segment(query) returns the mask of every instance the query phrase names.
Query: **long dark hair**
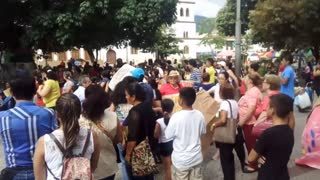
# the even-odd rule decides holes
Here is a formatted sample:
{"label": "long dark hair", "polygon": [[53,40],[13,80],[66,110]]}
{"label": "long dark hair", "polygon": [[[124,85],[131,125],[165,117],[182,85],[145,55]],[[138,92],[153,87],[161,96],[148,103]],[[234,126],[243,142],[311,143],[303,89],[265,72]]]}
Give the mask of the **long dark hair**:
{"label": "long dark hair", "polygon": [[125,89],[127,85],[133,82],[134,82],[138,81],[133,77],[129,76],[125,78],[122,81],[117,84],[114,90],[111,95],[111,100],[115,107],[119,105],[119,104],[123,104],[127,103],[125,92]]}
{"label": "long dark hair", "polygon": [[100,121],[104,114],[105,109],[110,105],[109,101],[109,97],[108,93],[106,93],[102,87],[98,85],[89,85],[85,90],[85,100],[83,103],[83,115],[87,118],[96,123],[96,122]]}
{"label": "long dark hair", "polygon": [[170,113],[172,113],[174,106],[174,102],[170,99],[165,99],[161,102],[161,106],[163,111],[164,118],[164,122],[167,126],[168,125],[170,118]]}
{"label": "long dark hair", "polygon": [[56,109],[57,113],[62,125],[63,125],[63,130],[65,139],[66,149],[66,156],[72,155],[72,150],[76,145],[76,140],[80,130],[79,122],[78,122],[81,112],[81,104],[79,99],[73,94],[71,94],[67,93],[69,94],[64,94],[58,98],[56,105]]}

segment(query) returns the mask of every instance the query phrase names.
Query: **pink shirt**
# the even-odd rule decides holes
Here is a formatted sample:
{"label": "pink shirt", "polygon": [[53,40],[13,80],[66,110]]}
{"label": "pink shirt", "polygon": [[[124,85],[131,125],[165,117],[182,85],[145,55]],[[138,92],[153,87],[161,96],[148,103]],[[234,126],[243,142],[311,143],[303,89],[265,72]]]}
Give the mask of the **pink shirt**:
{"label": "pink shirt", "polygon": [[270,97],[272,96],[280,93],[280,91],[276,90],[274,91],[269,91],[269,93],[265,96],[261,102],[257,107],[256,109],[255,116],[258,117],[262,112],[267,110],[269,106],[270,101]]}
{"label": "pink shirt", "polygon": [[[258,107],[261,102],[261,99],[262,95],[260,90],[256,87],[252,87],[251,89],[248,89],[244,96],[242,96],[238,103],[239,109],[239,113],[240,121],[243,121],[243,118],[247,116],[249,114],[247,114],[250,107],[254,107],[255,110],[257,106]],[[250,119],[245,122],[245,124],[254,124],[256,120],[255,114],[256,113],[252,114]]]}

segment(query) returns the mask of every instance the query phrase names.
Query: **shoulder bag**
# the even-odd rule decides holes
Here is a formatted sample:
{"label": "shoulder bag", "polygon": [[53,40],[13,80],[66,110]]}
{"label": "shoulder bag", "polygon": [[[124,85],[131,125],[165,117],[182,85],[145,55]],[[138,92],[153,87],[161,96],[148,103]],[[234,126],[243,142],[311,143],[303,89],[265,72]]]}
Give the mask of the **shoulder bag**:
{"label": "shoulder bag", "polygon": [[227,101],[229,105],[231,114],[231,118],[227,118],[227,121],[225,125],[220,127],[217,127],[214,131],[214,138],[216,142],[231,144],[233,144],[235,143],[236,135],[237,122],[236,119],[233,119],[233,115],[231,103],[227,100]]}

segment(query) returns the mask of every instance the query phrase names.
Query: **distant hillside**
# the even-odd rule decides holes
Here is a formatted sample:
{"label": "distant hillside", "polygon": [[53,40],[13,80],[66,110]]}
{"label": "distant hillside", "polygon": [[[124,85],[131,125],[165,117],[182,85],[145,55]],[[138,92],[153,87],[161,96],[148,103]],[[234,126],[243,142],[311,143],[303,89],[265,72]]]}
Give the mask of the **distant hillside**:
{"label": "distant hillside", "polygon": [[196,27],[196,31],[199,32],[199,28],[202,21],[208,19],[207,17],[196,15],[195,18]]}

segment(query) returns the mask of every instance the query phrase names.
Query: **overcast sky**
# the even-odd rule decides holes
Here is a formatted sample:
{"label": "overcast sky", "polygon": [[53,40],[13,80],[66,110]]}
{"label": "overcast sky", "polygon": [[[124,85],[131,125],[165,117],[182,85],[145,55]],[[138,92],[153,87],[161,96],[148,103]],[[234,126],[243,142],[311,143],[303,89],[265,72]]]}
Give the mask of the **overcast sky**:
{"label": "overcast sky", "polygon": [[219,10],[223,7],[226,2],[226,0],[196,0],[196,3],[195,14],[198,15],[209,17],[215,17]]}

